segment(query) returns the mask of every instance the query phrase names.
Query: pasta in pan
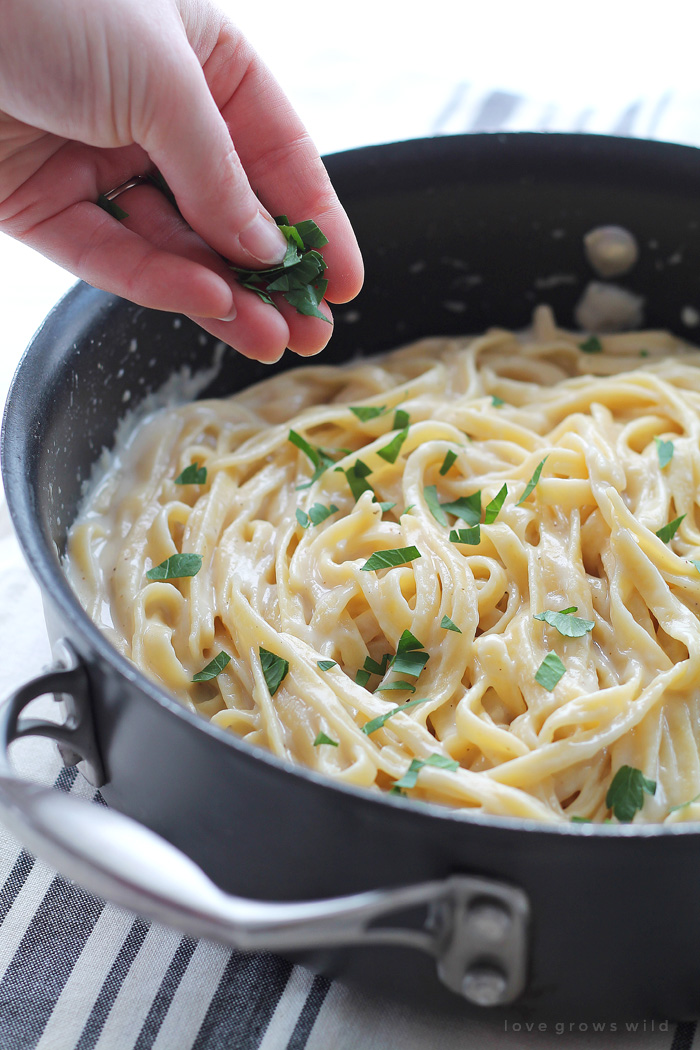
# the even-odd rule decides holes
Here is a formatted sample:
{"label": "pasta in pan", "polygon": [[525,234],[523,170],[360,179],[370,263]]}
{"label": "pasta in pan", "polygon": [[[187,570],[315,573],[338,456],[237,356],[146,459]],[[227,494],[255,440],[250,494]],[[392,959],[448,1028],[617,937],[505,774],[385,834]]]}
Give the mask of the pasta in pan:
{"label": "pasta in pan", "polygon": [[700,817],[700,515],[700,352],[659,331],[589,338],[559,330],[547,308],[540,307],[526,336],[495,329],[480,337],[426,339],[388,355],[339,367],[311,366],[278,375],[229,399],[202,401],[158,411],[134,427],[93,489],[70,533],[66,571],[84,606],[120,651],[185,704],[248,741],[346,783],[449,806],[546,821],[591,820],[679,821]]}

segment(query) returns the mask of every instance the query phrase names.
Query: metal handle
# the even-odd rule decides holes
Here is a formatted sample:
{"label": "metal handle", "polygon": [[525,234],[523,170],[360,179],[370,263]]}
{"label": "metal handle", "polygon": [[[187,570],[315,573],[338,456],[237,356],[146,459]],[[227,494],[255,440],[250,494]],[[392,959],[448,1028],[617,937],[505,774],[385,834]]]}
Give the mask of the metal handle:
{"label": "metal handle", "polygon": [[[93,783],[102,783],[99,755],[92,733],[89,685],[86,671],[66,642],[62,644],[63,656],[51,670],[16,690],[0,708],[0,818],[29,849],[90,892],[182,932],[223,942],[242,950],[290,951],[357,944],[386,944],[417,948],[435,957],[439,979],[454,992],[479,1005],[502,1005],[515,1001],[525,986],[528,902],[522,890],[488,879],[460,874],[442,880],[324,900],[295,903],[273,903],[240,898],[221,891],[191,859],[161,837],[122,814],[22,780],[14,775],[7,752],[11,741],[34,733],[57,739],[67,762],[87,761]],[[50,691],[67,701],[68,717],[61,725],[20,716],[29,701]],[[422,928],[381,924],[421,905],[427,910]]]}

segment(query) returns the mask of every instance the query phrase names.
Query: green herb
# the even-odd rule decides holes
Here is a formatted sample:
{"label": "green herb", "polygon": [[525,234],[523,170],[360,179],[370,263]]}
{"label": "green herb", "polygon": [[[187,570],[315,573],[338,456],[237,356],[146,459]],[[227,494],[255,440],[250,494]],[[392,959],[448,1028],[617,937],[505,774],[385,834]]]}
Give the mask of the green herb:
{"label": "green herb", "polygon": [[579,348],[585,353],[601,353],[603,350],[602,344],[600,340],[597,336],[593,335],[579,345]]}
{"label": "green herb", "polygon": [[358,669],[355,676],[355,683],[361,687],[366,688],[371,676],[370,672],[364,669]]}
{"label": "green herb", "polygon": [[490,524],[495,521],[504,503],[507,496],[507,486],[504,482],[504,484],[495,497],[487,505],[485,509],[484,518],[485,524]]}
{"label": "green herb", "polygon": [[386,406],[361,406],[357,407],[349,406],[351,412],[353,412],[360,421],[365,422],[378,417],[385,413],[387,410]]}
{"label": "green herb", "polygon": [[436,521],[440,524],[446,526],[448,525],[448,520],[446,515],[439,502],[436,485],[425,486],[423,490],[425,500],[428,507]]}
{"label": "green herb", "polygon": [[383,514],[396,506],[395,502],[384,501],[378,503],[378,504]]}
{"label": "green herb", "polygon": [[649,356],[649,350],[645,349],[641,349],[639,353],[639,357],[645,358]]}
{"label": "green herb", "polygon": [[222,651],[207,664],[201,671],[194,675],[192,682],[209,681],[215,679],[231,660],[230,655]]}
{"label": "green herb", "polygon": [[396,680],[390,682],[384,683],[378,686],[375,692],[386,691],[405,690],[411,692],[415,692],[416,690],[415,686],[404,680]]}
{"label": "green herb", "polygon": [[442,619],[440,626],[445,629],[452,631],[456,633],[462,633],[461,629],[452,621],[450,617],[445,614]]}
{"label": "green herb", "polygon": [[324,733],[320,731],[313,743],[313,746],[316,747],[320,745],[328,745],[338,747],[339,743],[333,740]]}
{"label": "green herb", "polygon": [[391,658],[391,653],[384,653],[381,664],[379,663],[368,656],[365,660],[363,668],[371,674],[384,675],[389,661]]}
{"label": "green herb", "polygon": [[442,525],[448,525],[448,520],[445,512],[448,512],[472,525],[478,524],[481,517],[481,492],[479,491],[467,497],[462,497],[455,501],[439,502],[437,494],[437,486],[424,486],[424,498],[434,518]]}
{"label": "green herb", "polygon": [[617,771],[609,787],[605,801],[607,807],[612,810],[615,817],[622,822],[630,822],[637,811],[643,807],[644,801],[644,792],[654,796],[656,789],[656,782],[645,777],[639,769],[624,764]]}
{"label": "green herb", "polygon": [[429,702],[431,698],[414,699],[392,709],[366,723],[362,728],[363,733],[370,735],[383,726],[388,719],[400,712],[404,712],[422,703]]}
{"label": "green herb", "polygon": [[572,613],[577,611],[577,607],[571,607],[571,609],[560,611],[546,610],[539,614],[535,614],[534,618],[547,623],[556,628],[561,635],[574,638],[582,637],[587,633],[593,630],[595,623],[572,615]]}
{"label": "green herb", "polygon": [[538,465],[529,481],[521,498],[518,500],[516,505],[519,506],[525,502],[533,491],[539,481],[543,466],[549,456],[545,456]]}
{"label": "green herb", "polygon": [[376,570],[393,567],[408,563],[421,557],[421,554],[415,546],[410,546],[402,548],[374,552],[361,568],[364,571]]}
{"label": "green herb", "polygon": [[202,558],[199,554],[187,553],[172,555],[156,566],[147,571],[146,575],[149,580],[156,581],[192,577],[196,575],[202,566]]}
{"label": "green herb", "polygon": [[300,508],[296,508],[296,518],[299,524],[305,529],[312,525],[314,526],[319,524],[333,514],[338,511],[338,507],[334,504],[327,506],[320,503],[315,503],[310,509],[308,514]]}
{"label": "green herb", "polygon": [[673,441],[665,441],[655,436],[654,439],[656,445],[660,469],[664,469],[672,459],[674,452],[674,445]]}
{"label": "green herb", "polygon": [[409,424],[410,420],[409,415],[404,409],[396,409],[394,417],[392,427],[395,430],[400,430],[406,428]]}
{"label": "green herb", "polygon": [[309,459],[314,468],[314,474],[309,482],[297,486],[298,490],[308,488],[330,467],[334,465],[334,462],[322,449],[313,447],[305,438],[290,428],[288,440],[305,454]]}
{"label": "green herb", "polygon": [[192,484],[199,485],[205,484],[207,479],[207,467],[199,467],[197,461],[184,469],[176,479],[174,483],[178,485],[188,485]]}
{"label": "green herb", "polygon": [[478,545],[480,542],[480,524],[468,529],[450,530],[449,539],[451,542],[469,545]]}
{"label": "green herb", "polygon": [[689,559],[689,560],[694,566],[697,570],[699,573],[700,571],[700,560],[694,559]]}
{"label": "green herb", "polygon": [[406,774],[394,783],[393,787],[400,789],[410,789],[416,786],[419,771],[426,766],[432,766],[453,772],[459,769],[459,762],[437,754],[432,754],[426,759],[413,759]]}
{"label": "green herb", "polygon": [[332,660],[323,660],[316,662],[319,669],[323,671],[327,671],[336,666],[337,666],[337,662]]}
{"label": "green herb", "polygon": [[480,522],[481,514],[481,490],[471,495],[454,501],[441,504],[442,509],[465,521],[469,525],[473,526]]}
{"label": "green herb", "polygon": [[406,792],[399,788],[394,785],[389,789],[389,794],[404,797],[406,797]]}
{"label": "green herb", "polygon": [[550,651],[544,659],[535,675],[535,680],[547,690],[552,691],[566,672],[566,668],[556,653]]}
{"label": "green herb", "polygon": [[344,472],[356,502],[364,491],[374,492],[371,485],[366,481],[366,477],[373,472],[363,461],[356,459],[352,466],[346,469]]}
{"label": "green herb", "polygon": [[399,653],[417,650],[424,648],[423,643],[418,640],[408,629],[405,629],[400,637],[397,647],[397,651]]}
{"label": "green herb", "polygon": [[683,809],[697,802],[700,798],[700,792],[699,794],[683,803],[671,807],[668,811],[669,814],[676,811]]}
{"label": "green herb", "polygon": [[392,669],[397,673],[409,675],[413,677],[418,677],[422,671],[429,658],[429,653],[422,651],[412,651],[408,652],[398,652],[391,662]]}
{"label": "green herb", "polygon": [[591,823],[591,818],[589,818],[578,816],[571,816],[571,823]]}
{"label": "green herb", "polygon": [[410,512],[415,506],[415,504],[410,504],[402,511],[400,517]]}
{"label": "green herb", "polygon": [[656,536],[660,538],[665,543],[669,543],[677,531],[681,523],[686,515],[684,513],[655,532]]}
{"label": "green herb", "polygon": [[283,261],[276,266],[260,270],[253,270],[230,265],[240,283],[246,288],[256,293],[264,302],[275,305],[270,293],[279,291],[288,302],[304,315],[317,317],[329,323],[328,319],[318,308],[326,290],[328,282],[323,276],[327,266],[322,255],[316,250],[329,242],[313,220],[306,220],[295,225],[287,223],[285,215],[274,220],[287,240],[287,248]]}
{"label": "green herb", "polygon": [[377,455],[392,464],[396,462],[402,446],[406,439],[408,434],[408,427],[406,427],[401,431],[385,446],[377,451]]}
{"label": "green herb", "polygon": [[270,695],[273,696],[288,673],[289,667],[289,662],[277,655],[259,646],[259,655],[263,673]]}
{"label": "green herb", "polygon": [[442,476],[446,475],[449,471],[457,458],[457,453],[452,450],[449,450],[445,455],[443,462],[438,473]]}
{"label": "green herb", "polygon": [[128,213],[121,208],[116,202],[107,198],[104,194],[100,194],[96,201],[97,206],[98,206],[116,219],[120,221],[128,217]]}
{"label": "green herb", "polygon": [[492,407],[500,407],[505,404],[505,400],[496,395],[492,395]]}

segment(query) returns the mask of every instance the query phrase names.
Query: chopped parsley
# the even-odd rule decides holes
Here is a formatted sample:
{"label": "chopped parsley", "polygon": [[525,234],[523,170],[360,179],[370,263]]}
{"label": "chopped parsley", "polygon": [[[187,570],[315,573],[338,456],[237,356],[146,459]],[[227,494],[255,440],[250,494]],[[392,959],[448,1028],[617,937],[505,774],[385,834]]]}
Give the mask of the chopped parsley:
{"label": "chopped parsley", "polygon": [[492,407],[502,407],[505,403],[504,399],[496,395],[492,395]]}
{"label": "chopped parsley", "polygon": [[398,673],[408,675],[414,677],[418,677],[428,661],[430,654],[424,651],[406,651],[404,652],[398,652],[391,662],[392,669]]}
{"label": "chopped parsley", "polygon": [[396,781],[393,787],[399,789],[410,789],[416,786],[419,771],[426,766],[431,766],[444,769],[453,772],[459,769],[459,762],[437,754],[432,754],[426,759],[413,759],[410,764],[408,771],[400,779]]}
{"label": "chopped parsley", "polygon": [[314,447],[301,435],[291,428],[287,439],[308,457],[314,469],[314,473],[310,481],[297,486],[298,490],[308,488],[330,467],[334,465],[334,461],[324,450]]}
{"label": "chopped parsley", "polygon": [[365,660],[363,668],[371,674],[384,675],[389,661],[391,658],[391,653],[385,653],[382,658],[382,662],[380,663],[368,656]]}
{"label": "chopped parsley", "polygon": [[668,811],[669,814],[676,811],[686,808],[700,800],[700,793],[695,796],[695,797],[675,806],[671,807]]}
{"label": "chopped parsley", "polygon": [[655,436],[654,439],[656,445],[660,469],[664,469],[666,467],[673,457],[674,451],[674,445],[673,441],[665,441]]}
{"label": "chopped parsley", "polygon": [[319,732],[312,745],[315,747],[322,745],[328,745],[338,747],[339,743],[335,741],[322,732]]}
{"label": "chopped parsley", "polygon": [[409,426],[410,420],[409,415],[404,409],[396,409],[394,417],[392,427],[395,430],[401,430]]}
{"label": "chopped parsley", "polygon": [[681,523],[686,515],[684,513],[655,532],[656,536],[660,538],[665,543],[669,543],[676,533]]}
{"label": "chopped parsley", "polygon": [[408,434],[408,427],[405,427],[385,446],[377,451],[377,455],[392,464],[396,462],[402,446],[406,439]]}
{"label": "chopped parsley", "polygon": [[405,690],[411,692],[415,692],[416,690],[415,686],[404,680],[396,680],[390,682],[384,683],[378,686],[375,692],[386,691]]}
{"label": "chopped parsley", "polygon": [[294,225],[289,223],[286,216],[279,216],[274,220],[287,240],[287,250],[281,263],[273,267],[259,270],[253,270],[229,264],[242,286],[255,293],[266,303],[275,305],[270,293],[279,292],[301,314],[318,317],[330,324],[329,320],[319,309],[319,305],[325,294],[328,282],[323,276],[327,265],[318,250],[327,244],[328,240],[313,220],[305,220]]}
{"label": "chopped parsley", "polygon": [[445,614],[442,619],[440,624],[441,628],[452,631],[456,633],[462,633],[461,629],[452,621],[450,617]]}
{"label": "chopped parsley", "polygon": [[230,655],[222,651],[215,657],[199,672],[193,676],[192,681],[195,682],[209,681],[215,679],[227,665],[231,659]]}
{"label": "chopped parsley", "polygon": [[384,414],[387,410],[386,406],[349,406],[350,411],[361,421],[364,422],[374,419]]}
{"label": "chopped parsley", "polygon": [[176,479],[174,483],[178,485],[191,485],[189,484],[200,485],[205,484],[207,479],[207,467],[200,467],[196,461],[184,469]]}
{"label": "chopped parsley", "polygon": [[362,688],[366,688],[372,674],[368,670],[362,669],[358,669],[355,675],[355,683]]}
{"label": "chopped parsley", "polygon": [[449,450],[445,455],[443,462],[439,470],[440,475],[443,476],[447,474],[456,460],[457,458],[457,453],[452,450]]}
{"label": "chopped parsley", "polygon": [[356,501],[359,499],[363,492],[368,491],[375,493],[371,485],[366,481],[366,477],[372,473],[371,468],[360,459],[356,459],[352,466],[348,468],[344,471],[347,480]]}
{"label": "chopped parsley", "polygon": [[421,554],[415,546],[408,546],[408,547],[378,551],[371,555],[364,565],[361,568],[362,571],[374,571],[385,568],[390,568],[405,564],[421,557]]}
{"label": "chopped parsley", "polygon": [[549,691],[552,691],[566,672],[566,668],[557,654],[553,652],[549,652],[545,657],[535,675],[535,681]]}
{"label": "chopped parsley", "polygon": [[504,503],[507,496],[507,485],[504,483],[502,487],[494,498],[486,506],[484,514],[484,520],[485,524],[490,524],[495,521]]}
{"label": "chopped parsley", "polygon": [[646,778],[639,769],[624,764],[617,771],[609,787],[605,801],[607,807],[612,810],[615,817],[622,822],[630,822],[637,811],[643,807],[644,801],[644,792],[654,796],[656,789],[656,782]]}
{"label": "chopped parsley", "polygon": [[301,527],[305,529],[319,524],[334,513],[338,512],[338,508],[334,503],[327,506],[320,503],[315,503],[310,509],[308,514],[300,508],[296,508],[296,518]]}
{"label": "chopped parsley", "polygon": [[262,671],[270,694],[273,697],[277,690],[288,673],[289,667],[289,662],[262,647],[259,647],[259,653]]}
{"label": "chopped parsley", "polygon": [[192,553],[181,553],[172,555],[156,566],[147,571],[146,575],[149,580],[156,581],[193,577],[198,573],[202,565],[202,556]]}
{"label": "chopped parsley", "polygon": [[430,511],[439,524],[448,526],[447,512],[463,520],[469,525],[476,525],[480,522],[481,514],[481,490],[466,497],[462,497],[455,501],[448,501],[440,503],[437,493],[437,486],[424,486],[424,497]]}
{"label": "chopped parsley", "polygon": [[414,699],[392,709],[366,723],[362,728],[362,732],[369,736],[384,725],[387,720],[398,713],[406,711],[422,703],[429,702],[431,698]]}
{"label": "chopped parsley", "polygon": [[480,542],[480,524],[468,529],[451,530],[449,536],[449,540],[454,543],[470,545],[478,545]]}
{"label": "chopped parsley", "polygon": [[588,339],[579,344],[579,349],[585,353],[601,353],[603,350],[602,344],[600,340],[597,336],[593,335],[588,338]]}
{"label": "chopped parsley", "polygon": [[545,456],[538,465],[528,483],[522,495],[515,505],[519,506],[525,502],[531,494],[539,481],[542,469],[548,457],[549,456]]}
{"label": "chopped parsley", "polygon": [[566,610],[559,611],[545,610],[541,613],[533,615],[535,619],[543,621],[556,628],[561,635],[574,638],[581,637],[593,630],[596,623],[571,615],[577,611],[577,607],[572,607]]}
{"label": "chopped parsley", "polygon": [[332,660],[322,660],[317,662],[317,665],[321,671],[327,671],[336,666],[337,666],[337,662]]}

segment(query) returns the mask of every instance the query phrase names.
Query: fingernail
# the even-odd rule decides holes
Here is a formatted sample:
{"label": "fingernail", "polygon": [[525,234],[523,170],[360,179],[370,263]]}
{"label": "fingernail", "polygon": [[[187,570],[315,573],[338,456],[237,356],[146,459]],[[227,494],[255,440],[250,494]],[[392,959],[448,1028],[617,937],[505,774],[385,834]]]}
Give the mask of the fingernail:
{"label": "fingernail", "polygon": [[235,319],[237,315],[237,310],[234,303],[231,310],[228,314],[217,319],[224,322],[229,322]]}
{"label": "fingernail", "polygon": [[239,233],[239,242],[242,248],[260,263],[267,265],[271,265],[281,262],[286,252],[286,241],[283,235],[274,222],[259,212],[254,219]]}

